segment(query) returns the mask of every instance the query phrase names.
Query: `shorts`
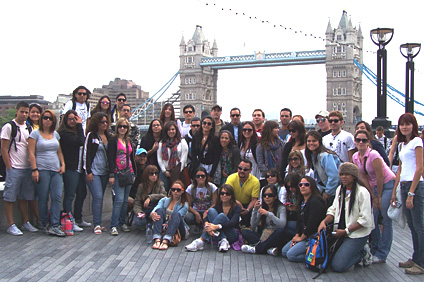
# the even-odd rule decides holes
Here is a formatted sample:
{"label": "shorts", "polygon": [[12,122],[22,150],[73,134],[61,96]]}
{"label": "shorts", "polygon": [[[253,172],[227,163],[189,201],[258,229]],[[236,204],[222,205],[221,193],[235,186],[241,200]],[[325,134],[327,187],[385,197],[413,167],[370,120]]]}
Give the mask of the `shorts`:
{"label": "shorts", "polygon": [[4,187],[3,197],[4,201],[9,202],[15,202],[16,199],[23,200],[36,200],[36,196],[35,191],[33,186],[34,184],[32,178],[32,169],[18,169],[11,167],[6,173],[6,181]]}

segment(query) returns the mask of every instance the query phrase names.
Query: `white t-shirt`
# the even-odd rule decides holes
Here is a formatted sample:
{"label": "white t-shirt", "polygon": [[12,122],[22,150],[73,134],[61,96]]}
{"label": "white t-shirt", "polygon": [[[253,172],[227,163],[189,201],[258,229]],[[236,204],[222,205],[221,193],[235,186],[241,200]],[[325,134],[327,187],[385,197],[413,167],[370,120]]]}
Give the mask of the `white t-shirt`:
{"label": "white t-shirt", "polygon": [[[86,122],[89,117],[90,117],[90,113],[85,102],[81,104],[81,103],[76,102],[76,106],[75,110],[80,117],[82,118],[82,126],[85,133],[86,127]],[[70,101],[69,101],[65,104],[63,109],[62,114],[65,114],[67,111],[72,110],[73,103],[71,99]]]}
{"label": "white t-shirt", "polygon": [[340,130],[342,131],[338,134],[334,136],[330,133],[323,137],[322,141],[324,146],[329,149],[335,152],[343,162],[349,162],[349,156],[348,151],[355,149],[354,138],[352,134],[346,131],[342,130]]}
{"label": "white t-shirt", "polygon": [[[207,193],[208,191],[206,187],[202,187],[202,188],[197,187],[196,192],[196,199],[192,199],[193,201],[193,208],[197,211],[204,211],[208,209],[212,203],[212,196],[211,194],[209,199],[206,199]],[[211,188],[212,194],[217,190],[217,188],[214,184],[209,182],[209,184]],[[191,183],[186,190],[186,191],[190,196],[192,193],[192,189],[193,185]]]}
{"label": "white t-shirt", "polygon": [[189,133],[190,129],[191,123],[187,124],[184,122],[180,122],[182,127],[182,137],[184,137]]}
{"label": "white t-shirt", "polygon": [[[27,169],[31,167],[28,156],[28,144],[29,132],[27,128],[26,124],[21,125],[16,123],[14,119],[13,121],[17,126],[17,133],[15,138],[15,142],[10,149],[9,155],[11,164],[13,168],[20,169]],[[6,124],[1,131],[1,139],[10,140],[11,132],[11,124]],[[15,143],[17,149],[15,151]]]}
{"label": "white t-shirt", "polygon": [[[413,181],[414,176],[416,169],[416,160],[415,147],[423,147],[423,142],[420,137],[416,137],[407,144],[401,143],[401,148],[399,148],[399,157],[401,161],[401,170],[400,181]],[[422,175],[419,181],[423,181]]]}

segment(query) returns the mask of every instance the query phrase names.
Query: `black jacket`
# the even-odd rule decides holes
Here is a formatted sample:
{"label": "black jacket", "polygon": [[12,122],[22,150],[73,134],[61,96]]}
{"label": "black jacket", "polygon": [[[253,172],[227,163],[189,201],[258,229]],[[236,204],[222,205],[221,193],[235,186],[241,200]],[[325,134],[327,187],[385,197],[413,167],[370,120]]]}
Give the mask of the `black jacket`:
{"label": "black jacket", "polygon": [[84,145],[84,138],[85,140],[82,124],[78,123],[76,126],[77,130],[77,136],[72,132],[68,130],[61,130],[59,133],[60,137],[60,144],[65,162],[65,166],[66,170],[72,170],[76,171],[78,168],[78,164],[80,156],[80,147]]}
{"label": "black jacket", "polygon": [[[107,151],[107,155],[109,164],[109,172],[110,174],[114,174],[116,169],[116,165],[117,147],[117,143],[118,139],[115,137],[111,137],[109,140]],[[135,177],[137,173],[137,169],[134,157],[135,153],[135,149],[133,148],[132,147],[132,152],[129,156],[129,161],[131,162],[134,173]],[[132,146],[131,142],[127,144],[131,146]]]}
{"label": "black jacket", "polygon": [[[87,135],[85,142],[84,149],[85,157],[84,164],[84,168],[87,174],[88,174],[92,173],[91,166],[96,155],[98,149],[99,143],[100,138],[97,133],[93,132],[89,132]],[[108,135],[106,135],[108,141],[108,143],[110,139]]]}
{"label": "black jacket", "polygon": [[317,196],[311,196],[307,202],[302,210],[298,212],[298,217],[296,227],[296,234],[300,235],[304,234],[308,237],[313,235],[318,231],[318,227],[321,222],[326,216],[326,212],[327,210],[325,201],[321,197]]}
{"label": "black jacket", "polygon": [[[230,131],[235,139],[234,130],[233,124],[229,123],[225,125],[221,128],[221,131],[226,130]],[[239,146],[240,144],[240,137],[242,133],[242,123],[241,123],[237,126],[238,128],[238,140],[236,140],[237,145]]]}
{"label": "black jacket", "polygon": [[[201,164],[209,165],[213,164],[212,169],[209,175],[213,177],[215,173],[220,157],[220,147],[219,138],[215,136],[209,137],[203,147],[201,144],[203,136],[198,135],[200,134],[195,134],[194,138],[193,138],[191,150],[192,150],[192,159],[193,169],[197,169]],[[206,145],[208,146],[208,150],[206,154],[204,154]]]}

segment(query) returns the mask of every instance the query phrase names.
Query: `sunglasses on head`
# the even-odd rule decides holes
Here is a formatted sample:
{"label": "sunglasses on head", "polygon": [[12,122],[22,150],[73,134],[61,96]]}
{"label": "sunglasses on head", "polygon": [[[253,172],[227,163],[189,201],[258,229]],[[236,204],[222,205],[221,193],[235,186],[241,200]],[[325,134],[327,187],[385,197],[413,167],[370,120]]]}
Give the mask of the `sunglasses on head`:
{"label": "sunglasses on head", "polygon": [[274,174],[268,174],[267,173],[266,178],[276,177],[276,175]]}
{"label": "sunglasses on head", "polygon": [[126,125],[120,124],[119,126],[118,124],[118,129],[122,128],[127,129],[128,129],[128,126]]}
{"label": "sunglasses on head", "polygon": [[230,192],[222,191],[219,193],[222,197],[223,195],[227,196],[231,196],[231,193]]}
{"label": "sunglasses on head", "polygon": [[263,198],[271,197],[269,198],[274,197],[274,194],[272,193],[264,193],[263,196]]}
{"label": "sunglasses on head", "polygon": [[364,143],[368,143],[370,141],[366,138],[355,138],[355,142],[358,143],[362,143],[360,142]]}
{"label": "sunglasses on head", "polygon": [[238,167],[238,170],[242,171],[246,171],[245,172],[250,170],[250,168],[248,168]]}
{"label": "sunglasses on head", "polygon": [[173,192],[180,192],[184,189],[178,188],[171,188],[170,190]]}
{"label": "sunglasses on head", "polygon": [[300,187],[298,188],[304,187],[302,186],[306,187],[310,187],[310,183],[306,182],[300,182],[298,186]]}
{"label": "sunglasses on head", "polygon": [[242,128],[243,132],[251,132],[254,130],[251,128],[243,128],[243,130]]}
{"label": "sunglasses on head", "polygon": [[43,116],[42,119],[44,120],[48,120],[53,121],[53,118],[49,116]]}
{"label": "sunglasses on head", "polygon": [[206,178],[206,175],[205,174],[202,174],[194,176],[198,179],[202,178]]}
{"label": "sunglasses on head", "polygon": [[203,121],[203,123],[201,124],[205,125],[212,126],[212,122],[209,122]]}
{"label": "sunglasses on head", "polygon": [[340,120],[338,119],[329,119],[329,121],[328,119],[329,123],[334,123],[332,122],[336,123],[339,123]]}
{"label": "sunglasses on head", "polygon": [[298,157],[292,157],[294,158],[290,158],[287,160],[292,161],[298,161],[301,159]]}
{"label": "sunglasses on head", "polygon": [[80,96],[85,96],[88,94],[83,92],[81,92],[76,93]]}
{"label": "sunglasses on head", "polygon": [[149,176],[155,176],[159,175],[159,172],[155,171],[157,172],[149,172]]}

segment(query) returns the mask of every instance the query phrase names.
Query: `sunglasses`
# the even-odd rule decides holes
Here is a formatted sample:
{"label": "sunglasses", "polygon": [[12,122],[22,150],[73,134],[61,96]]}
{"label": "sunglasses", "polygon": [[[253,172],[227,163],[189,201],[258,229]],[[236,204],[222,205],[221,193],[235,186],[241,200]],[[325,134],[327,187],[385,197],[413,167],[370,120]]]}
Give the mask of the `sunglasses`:
{"label": "sunglasses", "polygon": [[197,128],[195,127],[200,127],[200,124],[192,124],[191,126]]}
{"label": "sunglasses", "polygon": [[364,143],[368,143],[370,141],[366,138],[355,138],[355,142],[358,143],[362,143],[360,142]]}
{"label": "sunglasses", "polygon": [[247,172],[248,171],[251,169],[249,168],[238,167],[238,170]]}
{"label": "sunglasses", "polygon": [[103,120],[103,121],[98,122],[102,124],[107,124],[109,122],[107,120]]}
{"label": "sunglasses", "polygon": [[129,128],[127,127],[129,126],[120,124],[119,126],[118,124],[118,129],[122,128],[127,129]]}
{"label": "sunglasses", "polygon": [[184,190],[180,188],[179,188],[171,188],[170,190],[173,192],[180,192]]}
{"label": "sunglasses", "polygon": [[321,122],[325,122],[326,120],[326,118],[317,118],[316,121],[317,123]]}
{"label": "sunglasses", "polygon": [[231,117],[240,117],[240,114],[232,114]]}
{"label": "sunglasses", "polygon": [[188,113],[190,114],[194,112],[192,111],[184,111],[185,114],[189,114]]}
{"label": "sunglasses", "polygon": [[227,196],[231,196],[231,193],[229,192],[222,191],[219,193],[222,197],[223,195]]}
{"label": "sunglasses", "polygon": [[155,171],[157,172],[149,172],[149,174],[147,175],[151,176],[155,176],[159,175],[159,172]]}
{"label": "sunglasses", "polygon": [[212,126],[212,122],[205,122],[205,121],[202,123],[203,125]]}
{"label": "sunglasses", "polygon": [[202,174],[200,175],[196,175],[195,177],[197,178],[195,179],[206,178],[206,175]]}
{"label": "sunglasses", "polygon": [[339,123],[340,120],[338,119],[329,119],[329,121],[328,119],[329,123],[334,123],[332,122],[336,123]]}
{"label": "sunglasses", "polygon": [[296,133],[296,130],[294,129],[289,129],[289,132],[292,133]]}
{"label": "sunglasses", "polygon": [[251,128],[243,128],[243,130],[242,128],[243,132],[251,132],[254,130]]}
{"label": "sunglasses", "polygon": [[101,101],[101,104],[104,104],[107,105],[111,103],[108,101]]}
{"label": "sunglasses", "polygon": [[53,121],[53,118],[49,116],[43,116],[42,119],[44,120],[48,120]]}
{"label": "sunglasses", "polygon": [[293,157],[295,158],[290,158],[287,160],[292,161],[298,161],[301,159],[298,157]]}
{"label": "sunglasses", "polygon": [[130,109],[122,109],[123,112],[130,112]]}
{"label": "sunglasses", "polygon": [[85,96],[88,94],[83,92],[82,92],[78,92],[76,93],[80,96]]}
{"label": "sunglasses", "polygon": [[271,198],[275,196],[273,193],[264,193],[263,195],[263,199],[264,198],[270,197]]}
{"label": "sunglasses", "polygon": [[298,186],[300,187],[298,188],[304,187],[302,186],[306,187],[310,187],[310,183],[306,182],[300,182]]}
{"label": "sunglasses", "polygon": [[116,100],[120,102],[124,102],[127,100],[124,98],[120,98]]}
{"label": "sunglasses", "polygon": [[274,174],[268,174],[267,173],[266,178],[276,177],[276,175]]}

